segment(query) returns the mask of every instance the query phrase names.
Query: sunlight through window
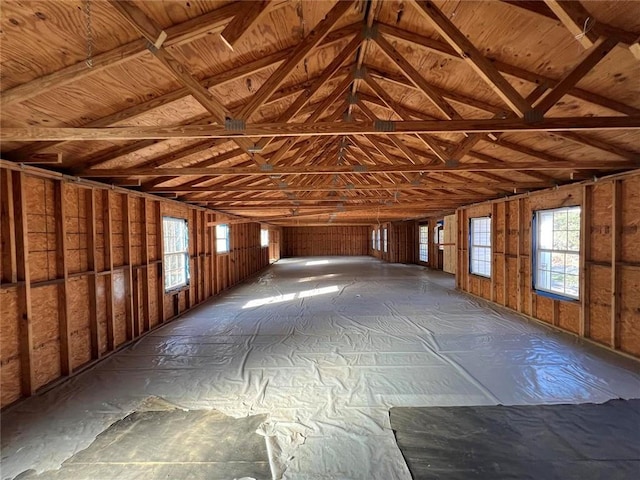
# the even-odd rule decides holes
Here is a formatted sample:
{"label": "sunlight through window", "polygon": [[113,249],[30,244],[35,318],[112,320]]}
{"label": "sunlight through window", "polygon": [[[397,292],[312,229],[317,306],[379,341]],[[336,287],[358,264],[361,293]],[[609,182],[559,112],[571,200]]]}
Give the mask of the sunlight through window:
{"label": "sunlight through window", "polygon": [[318,260],[316,261],[310,261],[305,264],[306,266],[310,266],[327,264],[330,262],[327,260]]}
{"label": "sunlight through window", "polygon": [[320,288],[293,293],[252,300],[242,307],[244,309],[279,303],[296,299],[301,299],[314,296],[338,292],[341,288],[335,284],[334,286]]}

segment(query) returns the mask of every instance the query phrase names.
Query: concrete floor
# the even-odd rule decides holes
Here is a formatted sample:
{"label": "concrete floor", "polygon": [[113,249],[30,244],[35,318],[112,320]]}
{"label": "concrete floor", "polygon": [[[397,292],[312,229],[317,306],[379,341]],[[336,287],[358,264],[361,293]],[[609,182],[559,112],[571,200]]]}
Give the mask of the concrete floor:
{"label": "concrete floor", "polygon": [[[53,469],[88,447],[111,425],[157,401],[186,410],[215,410],[232,417],[267,415],[257,431],[264,437],[274,478],[307,479],[410,479],[409,473],[390,428],[389,407],[396,406],[530,405],[536,404],[604,402],[612,398],[640,398],[640,365],[454,290],[454,277],[417,266],[386,264],[368,257],[314,257],[282,260],[263,273],[154,332],[94,368],[47,393],[24,402],[2,414],[2,478],[11,478],[30,469],[40,472]],[[101,464],[118,466],[108,478],[155,478],[152,460],[146,470],[105,457]],[[215,432],[201,440],[216,445]],[[163,448],[163,438],[152,438],[158,449]]]}

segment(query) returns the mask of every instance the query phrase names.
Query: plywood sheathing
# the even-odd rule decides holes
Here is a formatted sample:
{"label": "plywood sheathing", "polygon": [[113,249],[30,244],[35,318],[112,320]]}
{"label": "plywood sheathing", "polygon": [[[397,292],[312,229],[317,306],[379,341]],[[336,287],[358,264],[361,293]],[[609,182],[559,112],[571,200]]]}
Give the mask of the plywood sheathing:
{"label": "plywood sheathing", "polygon": [[[23,233],[21,222],[16,222],[13,229],[3,221],[1,255],[3,267],[0,289],[1,355],[0,359],[2,407],[10,404],[56,382],[71,376],[163,323],[269,265],[269,248],[260,246],[260,224],[231,225],[231,251],[226,254],[215,254],[214,228],[207,225],[215,220],[215,214],[200,208],[111,188],[73,181],[32,168],[27,172],[0,168],[4,192],[8,178],[16,192],[26,191],[27,195],[1,196],[0,207],[3,212],[25,220]],[[162,277],[161,232],[158,225],[163,214],[188,220],[190,241],[191,281],[189,287],[175,292],[165,293]],[[95,246],[95,263],[90,267],[89,254],[92,239]],[[95,233],[90,233],[87,215],[94,215]],[[278,237],[272,242],[274,259],[278,257]],[[63,200],[64,208],[59,207],[59,200]]]}
{"label": "plywood sheathing", "polygon": [[[547,118],[622,116],[640,116],[637,79],[640,67],[629,46],[636,43],[640,28],[637,2],[585,2],[580,6],[595,23],[593,46],[588,50],[547,7],[534,8],[526,2],[361,2],[337,17],[323,40],[303,56],[246,122],[306,122],[344,80],[346,87],[313,122],[340,121],[347,110],[357,122],[366,121],[370,113],[382,120],[461,118],[479,120],[515,115],[505,98],[538,98],[540,102],[559,83],[559,98],[545,106]],[[436,174],[428,172],[469,142],[462,133],[439,133],[420,139],[413,135],[397,135],[400,144],[381,134],[301,139],[274,166],[302,165],[308,169],[319,166],[424,163],[424,172],[366,174],[249,176],[241,170],[235,175],[220,175],[215,168],[233,166],[246,169],[272,157],[287,140],[273,140],[260,153],[245,153],[231,141],[177,139],[129,141],[114,140],[29,143],[8,141],[1,144],[4,156],[23,162],[31,151],[62,152],[62,167],[89,177],[91,167],[119,171],[141,167],[207,167],[211,174],[141,176],[142,189],[208,186],[211,191],[179,193],[182,200],[207,202],[230,213],[272,221],[279,225],[313,225],[373,223],[372,211],[380,207],[379,221],[389,222],[444,213],[462,205],[511,192],[548,187],[593,174],[638,166],[638,130],[584,132],[514,132],[473,138],[473,144],[459,160],[459,169]],[[140,25],[132,24],[109,2],[92,3],[93,69],[86,68],[86,18],[81,1],[10,3],[2,11],[4,107],[0,122],[3,127],[123,126],[138,127],[194,125],[215,121],[200,100],[196,100],[145,46]],[[295,2],[275,0],[254,12],[254,5],[219,1],[182,4],[155,2],[129,2],[139,18],[168,35],[163,42],[149,39],[181,66],[183,78],[193,78],[209,89],[211,97],[234,115],[249,106],[297,48],[311,43],[313,33],[337,2]],[[341,187],[346,208],[330,206],[314,212],[293,211],[299,198],[332,199],[327,187]],[[363,36],[360,53],[351,55],[316,91],[307,90],[333,60],[357,36]],[[508,170],[470,173],[465,168],[476,164],[507,165]],[[299,97],[305,100],[299,113],[282,121],[280,117]],[[474,58],[457,54],[458,43],[471,42]],[[437,15],[454,25],[454,35],[444,35]],[[255,188],[250,192],[217,192],[221,186]],[[242,199],[256,202],[252,211],[243,210]],[[448,202],[436,194],[448,183]],[[489,60],[480,76],[478,55]],[[273,199],[283,202],[283,209],[275,209]],[[367,72],[353,72],[360,63]],[[425,17],[425,9],[438,14]]]}
{"label": "plywood sheathing", "polygon": [[[634,246],[639,240],[640,198],[638,192],[640,185],[640,172],[634,172],[606,179],[539,192],[526,197],[521,196],[465,207],[457,211],[463,223],[459,225],[458,259],[463,262],[457,273],[457,284],[462,290],[490,300],[564,330],[636,357],[640,357],[640,337],[638,333],[640,314],[637,289],[640,285],[640,255]],[[579,204],[583,209],[583,231],[581,237],[581,254],[582,260],[580,301],[563,301],[536,294],[531,285],[531,220],[535,210],[555,208]],[[493,264],[491,279],[470,274],[468,267],[468,234],[466,226],[472,217],[492,215]],[[614,204],[615,190],[618,197]]]}

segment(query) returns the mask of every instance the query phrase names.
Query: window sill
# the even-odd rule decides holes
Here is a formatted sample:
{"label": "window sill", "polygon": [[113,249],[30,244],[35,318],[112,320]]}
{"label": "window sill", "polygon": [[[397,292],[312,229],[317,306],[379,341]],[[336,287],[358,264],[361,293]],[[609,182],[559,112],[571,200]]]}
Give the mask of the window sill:
{"label": "window sill", "polygon": [[536,289],[532,289],[533,293],[537,295],[555,300],[563,301],[573,303],[580,305],[581,303],[580,299],[559,294]]}
{"label": "window sill", "polygon": [[164,294],[167,295],[174,295],[190,289],[190,284],[185,285],[173,288],[169,290],[165,290]]}
{"label": "window sill", "polygon": [[491,280],[491,276],[488,276],[476,273],[469,272],[469,276],[470,275],[477,278],[487,280]]}

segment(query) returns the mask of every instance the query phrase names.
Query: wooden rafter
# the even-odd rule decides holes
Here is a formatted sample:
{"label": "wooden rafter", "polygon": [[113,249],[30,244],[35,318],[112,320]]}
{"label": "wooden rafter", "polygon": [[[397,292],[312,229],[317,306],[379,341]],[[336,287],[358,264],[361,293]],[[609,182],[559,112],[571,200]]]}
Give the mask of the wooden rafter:
{"label": "wooden rafter", "polygon": [[414,0],[418,11],[457,52],[513,111],[522,117],[531,110],[531,106],[500,73],[450,20],[438,8],[433,2]]}
{"label": "wooden rafter", "polygon": [[163,127],[112,127],[102,128],[44,127],[4,127],[0,133],[0,141],[114,140],[125,140],[173,138],[232,138],[236,140],[243,138],[259,136],[301,136],[367,134],[391,135],[402,134],[466,132],[536,132],[610,130],[633,130],[640,129],[640,117],[562,117],[545,119],[538,122],[528,122],[521,119],[491,119],[436,121],[409,121],[389,122],[382,125],[375,122],[319,122],[314,124],[304,123],[265,123],[247,124],[243,130],[228,129],[223,125],[194,125]]}
{"label": "wooden rafter", "polygon": [[596,21],[582,6],[579,1],[544,0],[547,6],[564,25],[579,43],[585,48],[589,48],[593,47],[599,37],[599,31],[592,29]]}
{"label": "wooden rafter", "polygon": [[232,50],[236,44],[260,19],[268,10],[269,2],[265,0],[254,0],[256,1],[246,2],[241,9],[229,23],[220,34],[220,36],[224,43]]}

